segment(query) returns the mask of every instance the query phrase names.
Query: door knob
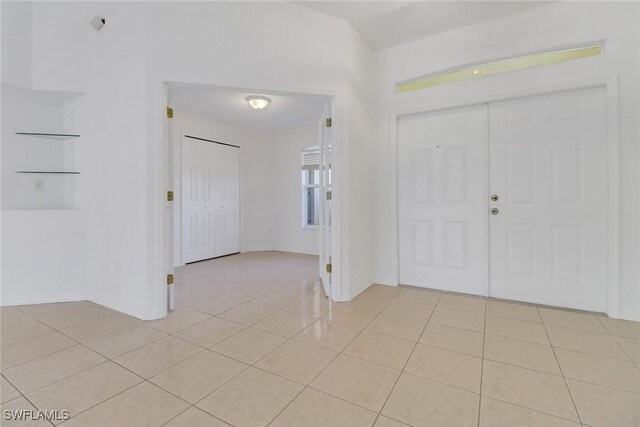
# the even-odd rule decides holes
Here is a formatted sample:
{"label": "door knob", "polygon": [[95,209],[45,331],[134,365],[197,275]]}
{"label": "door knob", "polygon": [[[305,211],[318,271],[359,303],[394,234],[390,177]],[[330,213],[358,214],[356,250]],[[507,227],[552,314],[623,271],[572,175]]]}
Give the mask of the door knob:
{"label": "door knob", "polygon": [[497,194],[493,194],[492,196],[491,194],[490,200],[496,202],[494,201],[498,201],[499,198]]}
{"label": "door knob", "polygon": [[490,211],[491,214],[493,215],[497,215],[499,212],[500,211],[496,208],[492,208]]}

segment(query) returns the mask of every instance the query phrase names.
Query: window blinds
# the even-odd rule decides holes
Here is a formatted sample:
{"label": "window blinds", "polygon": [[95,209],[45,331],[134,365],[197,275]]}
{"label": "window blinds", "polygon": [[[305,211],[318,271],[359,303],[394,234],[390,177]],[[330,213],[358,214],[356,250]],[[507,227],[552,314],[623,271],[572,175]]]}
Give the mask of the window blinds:
{"label": "window blinds", "polygon": [[[316,147],[302,150],[302,170],[318,170],[320,167],[320,149]],[[327,158],[327,163],[330,168],[331,162],[331,150],[330,147],[326,154]]]}

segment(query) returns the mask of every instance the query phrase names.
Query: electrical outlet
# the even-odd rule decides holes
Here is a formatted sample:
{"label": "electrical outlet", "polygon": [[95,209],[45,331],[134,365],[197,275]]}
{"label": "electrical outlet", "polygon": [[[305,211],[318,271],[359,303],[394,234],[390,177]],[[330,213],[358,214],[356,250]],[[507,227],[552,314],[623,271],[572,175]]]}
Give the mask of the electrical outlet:
{"label": "electrical outlet", "polygon": [[37,191],[43,191],[44,189],[44,185],[43,180],[35,180],[34,185],[34,190]]}

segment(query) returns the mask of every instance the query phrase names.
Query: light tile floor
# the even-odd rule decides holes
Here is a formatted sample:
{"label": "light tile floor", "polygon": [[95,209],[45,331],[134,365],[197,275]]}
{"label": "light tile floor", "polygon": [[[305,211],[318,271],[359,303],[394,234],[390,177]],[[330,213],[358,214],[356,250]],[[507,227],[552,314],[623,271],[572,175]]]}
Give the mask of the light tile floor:
{"label": "light tile floor", "polygon": [[[163,320],[144,322],[89,302],[80,302],[1,308],[0,395],[2,409],[70,410],[71,419],[62,426],[285,426],[297,427],[400,426],[640,426],[640,324],[592,314],[412,288],[374,285],[350,303],[329,303],[317,281],[317,257],[261,251],[193,264],[177,270],[176,309]],[[33,424],[51,425],[43,420]]]}

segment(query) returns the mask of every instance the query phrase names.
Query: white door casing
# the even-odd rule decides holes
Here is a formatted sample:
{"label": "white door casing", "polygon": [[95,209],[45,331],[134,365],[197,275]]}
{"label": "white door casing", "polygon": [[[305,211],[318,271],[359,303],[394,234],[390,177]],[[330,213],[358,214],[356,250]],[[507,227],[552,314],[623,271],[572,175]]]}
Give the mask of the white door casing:
{"label": "white door casing", "polygon": [[182,143],[182,247],[183,261],[187,263],[237,252],[239,251],[239,148],[184,136]]}
{"label": "white door casing", "polygon": [[490,194],[498,195],[498,200],[490,203],[499,213],[490,217],[491,296],[501,298],[596,311],[607,311],[607,286],[609,182],[605,92],[603,88],[592,89],[518,99],[490,104]]}
{"label": "white door casing", "polygon": [[486,106],[482,105],[403,118],[398,123],[399,159],[399,259],[400,283],[411,285],[466,293],[486,295],[488,286],[487,195],[488,186],[487,161],[488,146]]}
{"label": "white door casing", "polygon": [[320,150],[320,213],[319,217],[320,227],[319,240],[320,258],[319,273],[325,294],[331,299],[332,295],[331,285],[332,273],[327,270],[327,265],[332,264],[332,254],[331,235],[332,231],[331,208],[332,203],[331,199],[327,197],[327,193],[331,194],[331,165],[332,143],[332,126],[328,126],[327,119],[333,120],[333,104],[330,100],[325,103],[323,117],[319,124]]}

